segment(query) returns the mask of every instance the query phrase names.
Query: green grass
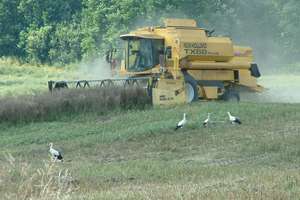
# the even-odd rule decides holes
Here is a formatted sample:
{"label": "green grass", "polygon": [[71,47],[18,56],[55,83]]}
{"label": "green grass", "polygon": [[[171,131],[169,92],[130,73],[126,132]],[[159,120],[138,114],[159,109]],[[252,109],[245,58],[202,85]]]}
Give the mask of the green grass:
{"label": "green grass", "polygon": [[43,90],[47,90],[47,84],[48,80],[55,79],[64,79],[67,77],[72,77],[72,71],[68,72],[62,68],[48,67],[23,66],[8,65],[0,62],[0,96],[14,96],[22,94],[32,94]]}
{"label": "green grass", "polygon": [[[51,161],[48,154],[48,143],[53,142],[56,148],[62,150],[65,158],[65,163],[55,163],[53,170],[69,170],[76,184],[71,193],[67,192],[69,199],[195,199],[298,199],[300,195],[300,177],[299,173],[300,155],[300,139],[299,134],[300,104],[272,103],[265,102],[300,102],[298,92],[299,76],[286,73],[278,75],[270,74],[262,77],[259,83],[268,89],[264,93],[242,98],[245,102],[234,104],[219,102],[204,102],[181,106],[152,108],[142,111],[133,110],[125,111],[115,110],[105,115],[83,114],[62,117],[54,121],[44,122],[8,124],[3,122],[0,123],[0,164],[0,195],[5,199],[22,199],[27,192],[40,191],[32,180],[43,182],[48,170],[43,166]],[[10,64],[0,63],[0,96],[37,93],[47,89],[47,81],[51,79],[78,79],[83,74],[78,74],[75,68],[64,68],[24,66],[20,67]],[[244,123],[240,126],[233,126],[227,123],[226,111],[230,111],[241,118]],[[188,123],[185,128],[175,132],[174,127],[175,123],[182,118],[183,111],[188,114]],[[209,111],[217,123],[209,128],[202,128],[201,123]],[[54,180],[53,185],[61,180],[49,175],[47,180]],[[4,157],[8,154],[13,154],[13,162]],[[34,194],[36,200],[46,196]],[[28,190],[21,189],[27,185],[31,185]],[[66,182],[66,187],[71,186]]]}
{"label": "green grass", "polygon": [[[49,89],[47,84],[49,80],[67,80],[90,79],[94,79],[97,77],[94,72],[89,72],[88,66],[77,64],[72,65],[63,67],[45,66],[33,66],[28,64],[24,65],[19,65],[14,63],[10,63],[5,60],[0,60],[0,97],[7,96],[15,96],[27,94],[35,94]],[[92,67],[99,70],[102,67],[97,65]],[[101,75],[99,73],[99,78]]]}
{"label": "green grass", "polygon": [[[299,130],[300,108],[299,104],[251,103],[232,104],[216,102],[191,104],[190,105],[150,109],[143,111],[113,112],[105,116],[98,116],[94,114],[80,115],[74,118],[51,122],[44,122],[13,126],[4,124],[0,125],[0,153],[10,153],[20,162],[28,162],[33,170],[42,167],[44,161],[49,162],[47,143],[53,142],[55,146],[63,151],[66,162],[56,164],[61,169],[69,169],[80,188],[72,193],[71,199],[244,199],[297,199],[300,194],[300,177],[299,173],[300,155],[300,144]],[[226,111],[230,111],[241,118],[244,123],[240,126],[233,126],[227,123]],[[183,111],[187,113],[188,123],[186,127],[176,132],[173,130],[176,122],[181,119]],[[201,121],[206,118],[207,112],[212,112],[212,119],[219,122],[208,128],[201,127]],[[0,195],[15,190],[0,184]],[[8,162],[2,157],[1,164]]]}

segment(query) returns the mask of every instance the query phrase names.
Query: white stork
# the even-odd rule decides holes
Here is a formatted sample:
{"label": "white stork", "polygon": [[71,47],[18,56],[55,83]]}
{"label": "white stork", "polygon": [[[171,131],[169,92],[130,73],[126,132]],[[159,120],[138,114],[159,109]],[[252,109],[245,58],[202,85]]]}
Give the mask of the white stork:
{"label": "white stork", "polygon": [[228,116],[229,116],[229,120],[231,123],[232,124],[240,124],[238,125],[242,124],[242,123],[238,117],[232,116],[230,112],[227,112]]}
{"label": "white stork", "polygon": [[53,143],[50,143],[49,146],[49,151],[52,157],[52,161],[55,161],[60,160],[58,161],[63,161],[63,158],[61,152],[58,151],[53,148]]}
{"label": "white stork", "polygon": [[178,123],[175,129],[175,131],[180,128],[184,128],[182,127],[186,124],[187,120],[186,117],[186,113],[183,114],[183,119],[179,122]]}
{"label": "white stork", "polygon": [[203,125],[204,127],[208,127],[209,123],[211,122],[210,119],[210,114],[209,112],[207,118],[203,121]]}

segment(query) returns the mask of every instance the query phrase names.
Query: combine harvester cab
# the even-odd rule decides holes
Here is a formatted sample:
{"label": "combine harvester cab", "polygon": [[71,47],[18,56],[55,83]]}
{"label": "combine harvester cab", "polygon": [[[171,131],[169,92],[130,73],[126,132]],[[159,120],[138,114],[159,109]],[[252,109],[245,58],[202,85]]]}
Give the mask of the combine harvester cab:
{"label": "combine harvester cab", "polygon": [[[253,61],[252,48],[234,45],[231,39],[227,37],[212,37],[212,31],[197,27],[196,21],[191,19],[165,19],[165,26],[157,27],[144,27],[119,37],[124,41],[124,58],[121,63],[119,74],[125,78],[103,80],[83,81],[77,81],[77,85],[90,87],[94,82],[103,85],[113,85],[117,82],[131,83],[140,82],[146,83],[148,94],[152,96],[153,105],[164,105],[182,103],[188,103],[199,100],[214,100],[218,99],[239,101],[239,91],[244,90],[259,92],[264,88],[257,84],[257,78],[261,77],[258,67]],[[66,82],[52,82],[48,84],[50,89],[55,88],[56,85],[67,87]],[[108,62],[112,64],[112,59],[115,49],[108,53],[107,58]]]}
{"label": "combine harvester cab", "polygon": [[170,104],[196,101],[200,99],[205,100],[211,100],[218,99],[231,100],[233,99],[239,101],[239,91],[244,90],[259,92],[264,89],[257,84],[257,78],[261,77],[257,64],[253,63],[253,56],[251,47],[235,46],[230,38],[226,37],[213,37],[210,31],[197,27],[196,21],[189,19],[166,19],[164,27],[152,27],[142,28],[120,37],[125,41],[125,57],[121,67],[121,74],[136,77],[152,77],[151,85],[152,91],[153,104]]}

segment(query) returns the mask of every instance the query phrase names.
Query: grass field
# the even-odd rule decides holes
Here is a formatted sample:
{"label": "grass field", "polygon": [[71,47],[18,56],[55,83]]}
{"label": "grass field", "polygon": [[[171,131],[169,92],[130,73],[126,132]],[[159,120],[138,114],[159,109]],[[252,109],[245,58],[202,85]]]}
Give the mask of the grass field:
{"label": "grass field", "polygon": [[0,96],[14,96],[22,94],[31,94],[47,89],[47,81],[53,79],[65,79],[65,77],[72,77],[72,72],[67,72],[61,68],[49,67],[20,66],[10,65],[9,67],[5,64],[0,64]]}
{"label": "grass field", "polygon": [[[260,83],[268,89],[262,94],[242,97],[242,103],[202,102],[182,106],[149,108],[145,110],[115,110],[104,115],[89,113],[62,117],[53,121],[11,124],[4,122],[0,122],[0,191],[1,199],[140,199],[298,199],[300,195],[300,136],[300,107],[297,89],[300,82],[300,76],[287,74],[275,75],[264,75]],[[47,89],[46,83],[50,79],[75,79],[80,78],[76,70],[50,67],[12,66],[8,67],[0,63],[0,96],[37,93]],[[51,163],[48,151],[48,142],[54,142],[54,147],[61,150],[65,158],[63,163]],[[238,116],[244,123],[240,126],[233,126],[227,122],[227,110]],[[175,123],[181,119],[183,112],[187,112],[188,124],[184,129],[174,131]],[[217,122],[208,128],[203,128],[201,124],[208,112],[212,112],[212,119]]]}
{"label": "grass field", "polygon": [[26,65],[10,64],[0,59],[0,97],[7,96],[14,96],[26,94],[35,94],[48,89],[47,84],[49,80],[67,80],[90,79],[95,79],[95,73],[99,74],[99,70],[95,70],[100,67],[93,63],[92,67],[88,68],[88,66],[81,64],[75,64],[72,66],[59,67],[47,66],[38,66]]}
{"label": "grass field", "polygon": [[[15,163],[27,163],[30,167],[30,171],[35,171],[50,161],[47,143],[52,142],[63,151],[66,162],[56,164],[57,169],[69,169],[76,184],[76,188],[70,195],[70,199],[240,199],[297,199],[300,194],[300,182],[299,167],[300,161],[299,130],[300,108],[299,104],[243,103],[238,104],[218,103],[199,103],[171,108],[155,108],[142,111],[115,112],[105,116],[98,116],[93,114],[77,116],[71,119],[66,118],[56,122],[44,122],[12,126],[1,124],[0,149],[2,154],[11,153],[15,159]],[[233,126],[225,122],[228,110],[241,118],[244,123],[240,126]],[[181,119],[183,111],[188,114],[188,126],[174,133],[174,123]],[[206,116],[207,112],[212,112],[212,119],[219,122],[208,128],[201,127],[201,122]],[[0,196],[15,192],[16,185],[0,184]],[[8,178],[2,170],[1,180],[10,179],[17,181],[19,173],[15,172]],[[0,162],[3,167],[8,161],[2,157]]]}

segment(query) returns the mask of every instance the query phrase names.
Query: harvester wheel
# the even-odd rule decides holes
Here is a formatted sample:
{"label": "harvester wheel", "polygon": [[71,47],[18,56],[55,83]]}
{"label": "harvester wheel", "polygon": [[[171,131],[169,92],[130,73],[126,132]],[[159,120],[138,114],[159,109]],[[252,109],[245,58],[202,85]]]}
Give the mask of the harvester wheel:
{"label": "harvester wheel", "polygon": [[198,100],[198,96],[197,83],[193,78],[189,76],[185,76],[185,85],[186,99],[188,103],[190,103],[194,101],[197,101]]}
{"label": "harvester wheel", "polygon": [[228,89],[230,90],[225,91],[224,96],[223,94],[223,98],[225,101],[234,102],[239,102],[240,100],[240,96],[238,92],[234,90]]}

